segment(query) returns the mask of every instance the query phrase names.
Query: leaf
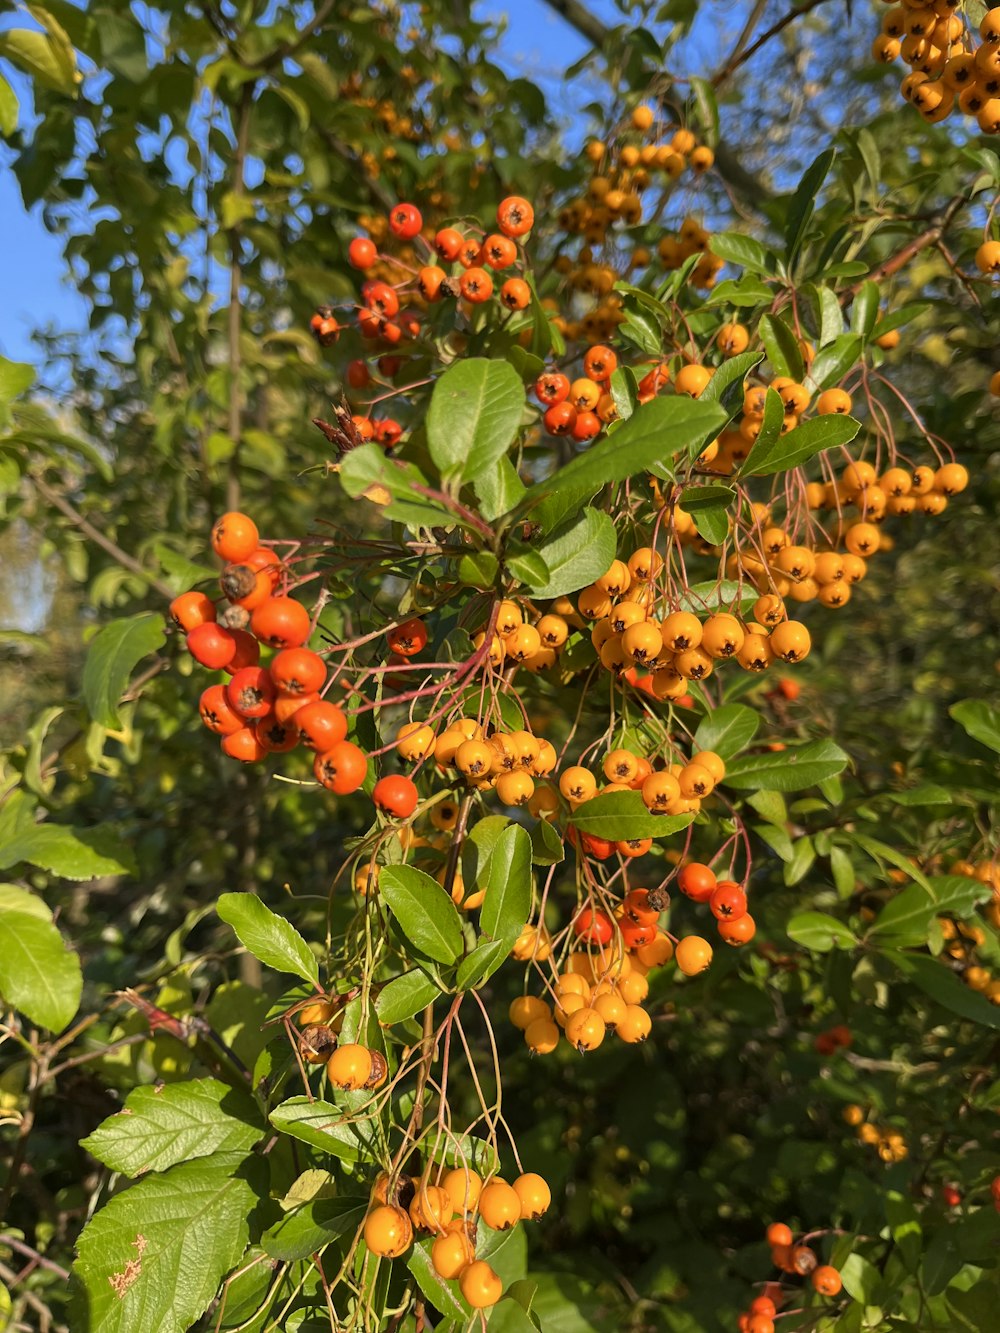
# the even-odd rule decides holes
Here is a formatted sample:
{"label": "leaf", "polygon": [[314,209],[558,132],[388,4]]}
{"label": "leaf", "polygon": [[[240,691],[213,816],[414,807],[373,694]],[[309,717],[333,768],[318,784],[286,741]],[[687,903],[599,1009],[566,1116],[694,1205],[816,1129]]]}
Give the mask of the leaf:
{"label": "leaf", "polygon": [[386,1027],[403,1021],[421,1011],[434,1001],[441,993],[436,983],[422,971],[415,969],[391,980],[380,991],[374,1007],[380,1022]]}
{"label": "leaf", "polygon": [[504,1297],[493,1309],[490,1316],[488,1326],[490,1333],[537,1333],[536,1327],[522,1307],[514,1300]]}
{"label": "leaf", "polygon": [[733,415],[742,404],[744,395],[744,382],[747,376],[763,359],[764,354],[762,350],[753,350],[726,359],[713,375],[711,380],[699,396],[699,401],[718,401]]}
{"label": "leaf", "polygon": [[529,588],[547,585],[549,569],[543,556],[537,551],[520,542],[513,542],[508,546],[505,562],[507,570],[521,583]]}
{"label": "leaf", "polygon": [[720,405],[682,397],[664,397],[641,405],[620,428],[578,456],[551,477],[530,487],[515,513],[524,517],[544,500],[559,496],[563,515],[581,500],[586,500],[605,485],[621,481],[633,475],[658,468],[671,475],[675,458],[701,449],[726,422],[726,414]]}
{"label": "leaf", "polygon": [[15,28],[0,32],[0,56],[6,57],[45,87],[69,97],[75,96],[81,77],[75,66],[75,58],[70,47],[71,64],[66,61],[64,45],[48,34],[24,28]]}
{"label": "leaf", "polygon": [[89,643],[83,672],[82,689],[87,708],[93,720],[110,729],[120,726],[119,702],[134,669],[139,661],[161,648],[165,642],[164,619],[159,613],[146,613],[116,620],[103,627]]}
{"label": "leaf", "polygon": [[967,699],[954,704],[949,709],[949,715],[958,722],[970,737],[996,752],[1000,752],[1000,709],[984,700],[974,699]]}
{"label": "leaf", "polygon": [[823,913],[810,911],[795,915],[788,922],[786,932],[792,940],[813,952],[827,952],[833,949],[851,949],[857,946],[858,939],[848,927],[833,917]]}
{"label": "leaf", "polygon": [[845,1290],[856,1300],[865,1305],[873,1305],[878,1303],[877,1296],[882,1280],[880,1272],[872,1263],[856,1252],[851,1252],[839,1268]]}
{"label": "leaf", "polygon": [[637,381],[634,371],[629,366],[620,366],[612,374],[610,382],[610,390],[619,420],[626,421],[631,417],[639,404]]}
{"label": "leaf", "polygon": [[695,519],[696,528],[700,537],[711,545],[719,546],[726,540],[730,529],[730,519],[727,505],[717,503],[700,509]]}
{"label": "leaf", "polygon": [[9,138],[16,132],[18,120],[19,104],[16,95],[7,80],[0,76],[0,133]]}
{"label": "leaf", "polygon": [[552,865],[561,863],[565,857],[565,850],[561,837],[548,819],[540,818],[531,833],[532,859],[535,864]]}
{"label": "leaf", "polygon": [[964,1018],[990,1028],[1000,1028],[1000,1010],[982,995],[963,984],[945,964],[929,956],[903,953],[886,953],[900,973],[944,1008]]}
{"label": "leaf", "polygon": [[458,1283],[446,1281],[439,1276],[431,1262],[430,1253],[432,1240],[417,1240],[406,1262],[406,1266],[416,1282],[422,1294],[445,1319],[456,1322],[457,1326],[465,1328],[474,1312],[461,1296]]}
{"label": "leaf", "polygon": [[86,1311],[77,1326],[87,1328],[89,1333],[129,1333],[142,1327],[161,1333],[184,1333],[197,1322],[214,1296],[224,1275],[237,1265],[248,1244],[250,1215],[267,1186],[264,1162],[233,1153],[222,1153],[173,1167],[163,1174],[150,1176],[105,1203],[81,1234],[74,1270],[85,1291]]}
{"label": "leaf", "polygon": [[893,803],[909,807],[924,805],[951,804],[953,800],[953,794],[949,789],[933,783],[926,783],[901,791],[888,791],[882,794],[885,799]]}
{"label": "leaf", "polygon": [[49,871],[62,878],[81,881],[106,876],[137,873],[133,852],[110,828],[79,830],[47,823],[28,824],[13,837],[0,842],[0,867],[11,866],[23,861]]}
{"label": "leaf", "polygon": [[878,284],[870,279],[862,283],[853,300],[851,314],[852,331],[862,339],[866,341],[871,337],[878,319],[880,294]]}
{"label": "leaf", "polygon": [[463,945],[461,920],[452,899],[435,880],[423,872],[408,866],[388,866],[382,870],[379,882],[380,895],[391,911],[406,938],[422,952],[437,962],[452,963],[461,955]]}
{"label": "leaf", "polygon": [[363,1221],[370,1205],[369,1196],[347,1196],[314,1199],[275,1222],[261,1237],[261,1246],[272,1258],[288,1263],[308,1258],[336,1237],[354,1233]]}
{"label": "leaf", "polygon": [[807,380],[820,389],[824,389],[839,384],[861,357],[863,345],[861,339],[854,333],[840,335],[825,347],[820,349],[808,371]]}
{"label": "leaf", "polygon": [[940,912],[936,902],[930,898],[922,885],[914,883],[906,887],[887,903],[871,926],[868,932],[869,938],[886,937],[896,945],[922,943],[926,940],[931,920]]}
{"label": "leaf", "polygon": [[499,968],[511,952],[512,943],[507,939],[492,940],[484,937],[461,962],[456,973],[456,987],[460,992],[478,988]]}
{"label": "leaf", "polygon": [[510,459],[505,455],[498,459],[493,466],[482,469],[474,480],[473,485],[483,517],[490,523],[514,508],[524,495],[526,488]]}
{"label": "leaf", "polygon": [[736,232],[724,232],[712,235],[710,242],[711,253],[731,264],[742,266],[746,270],[761,276],[774,274],[776,267],[776,256],[759,241],[752,237]]}
{"label": "leaf", "polygon": [[815,208],[816,197],[835,159],[835,149],[829,148],[819,155],[805,171],[789,202],[787,218],[785,227],[786,261],[789,266],[793,264],[801,249],[809,223]]}
{"label": "leaf", "polygon": [[821,451],[849,443],[860,431],[860,423],[850,416],[833,414],[808,419],[772,443],[762,442],[760,438],[755,442],[741,470],[741,475],[770,475],[800,466]]}
{"label": "leaf", "polygon": [[256,207],[253,197],[246,194],[228,190],[222,197],[219,207],[221,227],[225,230],[232,230],[238,227],[241,223],[255,217]]}
{"label": "leaf", "polygon": [[106,1120],[80,1144],[106,1166],[131,1178],[149,1171],[164,1171],[175,1164],[219,1152],[248,1153],[265,1131],[255,1104],[250,1097],[211,1077],[153,1087],[135,1087],[129,1094],[123,1108]]}
{"label": "leaf", "polygon": [[350,498],[365,498],[378,505],[387,518],[404,524],[413,529],[456,525],[469,526],[444,505],[417,492],[415,486],[428,486],[427,478],[412,464],[387,458],[382,448],[373,442],[351,449],[339,464],[339,481]]}
{"label": "leaf", "polygon": [[318,963],[304,939],[290,923],[270,910],[254,893],[227,892],[221,895],[216,906],[220,918],[232,927],[240,941],[249,952],[261,962],[277,971],[292,973],[309,982],[318,981]]}
{"label": "leaf", "polygon": [[36,370],[31,364],[14,362],[0,356],[0,404],[5,404],[11,402],[23,393],[33,384],[36,377]]}
{"label": "leaf", "polygon": [[507,452],[517,433],[526,401],[524,386],[516,370],[508,361],[469,358],[451,366],[435,384],[426,421],[428,449],[446,484],[474,480]]}
{"label": "leaf", "polygon": [[765,314],[760,317],[758,330],[772,368],[776,374],[788,376],[797,382],[801,381],[803,374],[803,366],[802,355],[797,338],[789,327],[778,315]]}
{"label": "leaf", "polygon": [[561,526],[539,544],[538,549],[547,567],[547,577],[541,584],[529,585],[530,596],[546,599],[556,598],[579,590],[604,574],[615,558],[617,539],[613,521],[606,513],[587,507],[578,517]]}
{"label": "leaf", "polygon": [[580,831],[613,841],[650,837],[666,837],[686,828],[694,817],[688,814],[674,816],[651,814],[638,791],[600,793],[576,808],[569,816],[568,823]]}
{"label": "leaf", "polygon": [[694,737],[694,749],[714,751],[727,761],[747,746],[755,736],[761,721],[760,714],[756,710],[741,704],[725,704],[712,710],[700,722]]}
{"label": "leaf", "polygon": [[743,790],[799,791],[817,784],[843,771],[848,762],[848,755],[830,740],[817,740],[783,752],[743,756],[727,767],[724,784]]}
{"label": "leaf", "polygon": [[17,885],[0,882],[0,914],[8,912],[20,912],[37,918],[44,921],[51,921],[53,913],[39,896]]}
{"label": "leaf", "polygon": [[832,289],[824,285],[816,287],[820,313],[819,347],[824,347],[844,332],[843,312],[838,297]]}
{"label": "leaf", "polygon": [[480,910],[481,929],[494,940],[503,941],[512,947],[528,919],[531,905],[531,842],[527,831],[518,824],[511,823],[500,836],[487,863],[485,880],[481,877],[476,880],[476,889],[486,888],[486,895]]}
{"label": "leaf", "polygon": [[736,499],[736,492],[733,488],[720,484],[710,483],[702,485],[693,485],[685,488],[681,494],[680,505],[687,513],[698,514],[701,510],[730,505]]}
{"label": "leaf", "polygon": [[363,1121],[352,1122],[349,1117],[351,1113],[336,1105],[304,1096],[295,1096],[283,1102],[269,1113],[269,1121],[278,1130],[349,1163],[368,1160],[378,1153],[370,1127]]}
{"label": "leaf", "polygon": [[76,1014],[82,991],[82,972],[78,955],[69,950],[57,927],[34,909],[28,911],[0,910],[0,992],[7,1003],[20,1011],[32,1022],[56,1032],[64,1028]]}

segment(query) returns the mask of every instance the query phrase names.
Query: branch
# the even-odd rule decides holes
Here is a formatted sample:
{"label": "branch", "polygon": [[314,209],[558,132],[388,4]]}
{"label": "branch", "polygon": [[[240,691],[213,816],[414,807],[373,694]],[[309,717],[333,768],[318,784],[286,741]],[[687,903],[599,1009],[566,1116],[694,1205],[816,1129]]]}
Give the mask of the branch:
{"label": "branch", "polygon": [[893,276],[923,250],[939,244],[959,211],[968,201],[967,195],[962,194],[953,197],[934,223],[873,269],[845,292],[842,302],[854,297],[868,280],[878,282]]}
{"label": "branch", "polygon": [[760,38],[745,50],[740,53],[738,44],[737,49],[727,62],[713,77],[711,81],[713,87],[717,88],[731,76],[737,69],[748,61],[766,44],[775,36],[796,19],[803,16],[826,1],[824,0],[807,0],[804,4],[792,9],[762,34]]}
{"label": "branch", "polygon": [[273,69],[283,61],[295,55],[312,35],[318,30],[333,8],[335,0],[325,0],[317,8],[313,16],[298,33],[295,39],[284,43],[271,53],[248,65],[248,68],[267,70]]}
{"label": "branch", "polygon": [[121,565],[136,575],[168,601],[174,596],[169,586],[150,573],[133,557],[126,552],[115,542],[106,536],[81,514],[62,496],[51,488],[40,476],[33,474],[30,479],[38,493],[51,505],[58,510],[76,527]]}

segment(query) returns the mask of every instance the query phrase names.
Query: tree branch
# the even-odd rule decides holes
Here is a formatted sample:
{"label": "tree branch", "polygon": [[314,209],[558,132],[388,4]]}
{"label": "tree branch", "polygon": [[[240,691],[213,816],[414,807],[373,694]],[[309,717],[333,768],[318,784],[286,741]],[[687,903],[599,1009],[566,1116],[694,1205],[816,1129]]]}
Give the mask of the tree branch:
{"label": "tree branch", "polygon": [[717,88],[729,78],[737,69],[748,61],[765,45],[796,19],[803,16],[822,4],[826,0],[807,0],[804,4],[792,9],[762,34],[758,40],[741,52],[738,44],[735,52],[725,64],[713,77],[711,81],[713,87]]}
{"label": "tree branch", "polygon": [[169,586],[150,573],[136,560],[111,539],[106,536],[81,514],[62,496],[54,490],[37,474],[32,474],[30,480],[39,494],[51,505],[60,512],[76,527],[121,565],[136,575],[168,601],[174,596]]}
{"label": "tree branch", "polygon": [[893,276],[923,250],[939,244],[962,206],[968,202],[967,195],[961,194],[953,197],[933,224],[908,242],[848,289],[844,296],[844,301],[856,295],[867,281],[879,282]]}

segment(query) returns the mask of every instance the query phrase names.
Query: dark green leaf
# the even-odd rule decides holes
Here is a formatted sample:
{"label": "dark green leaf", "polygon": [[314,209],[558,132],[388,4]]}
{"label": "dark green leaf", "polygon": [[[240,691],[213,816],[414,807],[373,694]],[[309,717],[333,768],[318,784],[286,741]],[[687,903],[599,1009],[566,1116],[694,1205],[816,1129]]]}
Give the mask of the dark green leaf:
{"label": "dark green leaf", "polygon": [[379,1020],[383,1025],[388,1026],[401,1022],[423,1010],[442,994],[435,982],[423,972],[418,969],[403,974],[387,983],[380,991],[375,1006]]}
{"label": "dark green leaf", "polygon": [[284,1215],[261,1236],[261,1246],[271,1257],[284,1263],[305,1259],[319,1250],[331,1240],[339,1236],[353,1234],[363,1222],[371,1200],[366,1196],[349,1195],[311,1200],[303,1206]]}
{"label": "dark green leaf", "polygon": [[814,785],[842,771],[848,763],[848,756],[831,740],[819,740],[775,753],[743,756],[728,766],[724,784],[743,790],[799,791]]}
{"label": "dark green leaf", "polygon": [[825,347],[821,348],[809,369],[808,377],[817,388],[823,389],[837,385],[857,363],[861,356],[863,344],[861,338],[855,334],[841,334]]}
{"label": "dark green leaf", "polygon": [[944,963],[926,955],[895,953],[887,954],[901,974],[944,1008],[960,1017],[990,1028],[1000,1028],[1000,1010],[981,994],[964,985]]}
{"label": "dark green leaf", "polygon": [[744,381],[753,369],[763,360],[764,352],[760,350],[746,352],[726,359],[715,372],[710,381],[699,397],[699,402],[716,401],[721,403],[732,416],[742,404],[744,396]]}
{"label": "dark green leaf", "polygon": [[770,443],[757,439],[741,470],[742,475],[770,475],[800,466],[821,451],[848,443],[854,439],[860,429],[860,423],[850,416],[840,415],[828,415],[807,419],[794,429]]}
{"label": "dark green leaf", "polygon": [[412,866],[386,866],[381,873],[379,883],[380,896],[392,912],[405,936],[424,954],[440,963],[453,963],[462,953],[462,927],[458,912],[451,898],[433,878]]}
{"label": "dark green leaf", "polygon": [[639,792],[628,791],[599,794],[576,808],[569,816],[569,824],[584,833],[588,833],[612,841],[669,836],[687,827],[692,821],[693,815],[656,815],[649,812]]}
{"label": "dark green leaf", "polygon": [[880,294],[878,284],[871,280],[866,280],[861,285],[853,300],[851,315],[851,330],[862,339],[867,341],[872,335],[878,319]]}
{"label": "dark green leaf", "polygon": [[815,209],[816,197],[834,161],[835,151],[831,148],[821,153],[806,170],[789,202],[785,229],[786,261],[790,267],[795,262],[805,237],[809,222]]}
{"label": "dark green leaf", "polygon": [[788,376],[797,382],[801,381],[804,373],[801,349],[796,335],[780,316],[765,314],[760,319],[758,330],[764,345],[770,365],[776,374]]}
{"label": "dark green leaf", "polygon": [[561,863],[566,855],[562,840],[554,826],[545,818],[538,820],[531,834],[532,852],[532,859],[535,864],[550,865]]}
{"label": "dark green leaf", "polygon": [[512,947],[528,919],[531,903],[531,843],[527,830],[512,822],[499,837],[485,866],[485,877],[478,877],[475,884],[476,889],[486,888],[486,895],[480,910],[480,925],[484,932],[495,940],[502,940]]}

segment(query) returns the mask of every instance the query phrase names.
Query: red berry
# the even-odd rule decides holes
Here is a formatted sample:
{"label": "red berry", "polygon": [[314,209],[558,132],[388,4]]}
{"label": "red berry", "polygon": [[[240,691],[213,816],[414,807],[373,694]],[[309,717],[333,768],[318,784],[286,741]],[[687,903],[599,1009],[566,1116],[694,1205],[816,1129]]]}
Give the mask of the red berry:
{"label": "red berry", "polygon": [[573,927],[578,938],[587,942],[601,945],[605,945],[611,941],[614,931],[613,922],[606,912],[601,909],[586,908],[578,914],[573,923]]}
{"label": "red berry", "polygon": [[422,215],[415,205],[408,203],[399,203],[389,213],[389,227],[397,237],[404,240],[414,239],[421,231],[423,224]]}
{"label": "red berry", "polygon": [[418,802],[418,791],[411,778],[401,775],[390,775],[380,779],[373,788],[372,797],[376,807],[388,814],[404,819],[408,818],[413,814]]}
{"label": "red berry", "polygon": [[208,621],[194,627],[186,636],[186,644],[192,656],[202,665],[211,669],[221,669],[231,662],[236,652],[237,645],[233,632],[218,625],[213,621]]}

